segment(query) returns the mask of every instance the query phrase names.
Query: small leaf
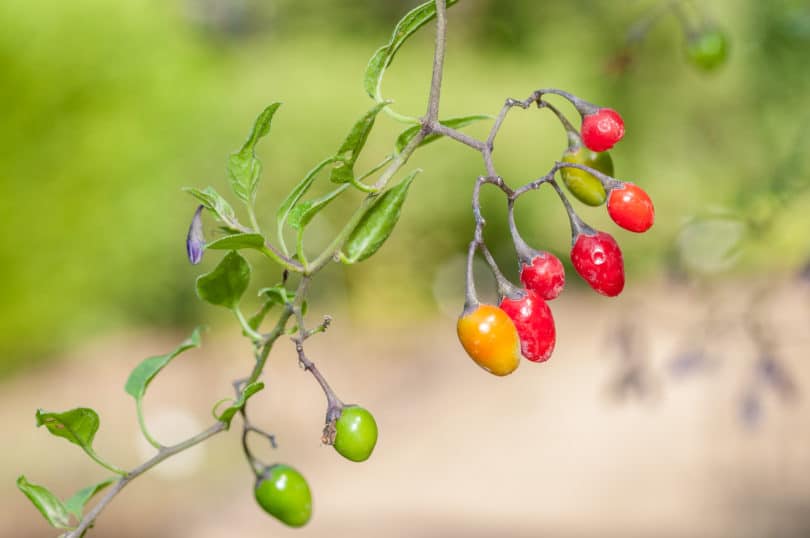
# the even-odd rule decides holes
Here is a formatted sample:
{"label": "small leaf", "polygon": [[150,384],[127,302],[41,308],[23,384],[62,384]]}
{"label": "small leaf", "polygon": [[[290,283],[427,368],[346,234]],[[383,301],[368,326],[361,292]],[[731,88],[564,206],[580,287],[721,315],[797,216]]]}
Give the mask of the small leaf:
{"label": "small leaf", "polygon": [[336,165],[333,169],[330,175],[330,180],[335,183],[346,183],[351,182],[354,178],[353,168],[356,161],[366,142],[375,122],[376,117],[383,108],[388,105],[388,101],[376,104],[354,124],[352,128],[336,154]]}
{"label": "small leaf", "polygon": [[233,209],[230,205],[214,188],[210,186],[201,191],[197,189],[187,187],[183,189],[198,200],[220,221],[224,223],[227,229],[238,232],[240,228]]}
{"label": "small leaf", "polygon": [[229,250],[248,249],[265,250],[265,239],[261,234],[255,233],[240,233],[226,236],[212,241],[205,246],[206,249],[217,250]]}
{"label": "small leaf", "polygon": [[85,506],[91,498],[117,480],[117,478],[111,478],[91,486],[89,486],[80,490],[64,503],[64,506],[67,511],[75,516],[77,520],[81,520]]}
{"label": "small leaf", "polygon": [[99,426],[99,415],[91,408],[76,408],[62,413],[46,412],[40,409],[36,413],[37,426],[46,426],[50,433],[56,436],[61,437],[85,449],[90,448]]}
{"label": "small leaf", "polygon": [[280,230],[287,218],[292,208],[311,187],[320,171],[329,164],[333,163],[335,158],[331,157],[322,161],[306,174],[306,175],[293,189],[282,203],[277,212],[277,225]]}
{"label": "small leaf", "polygon": [[220,414],[216,418],[220,421],[225,423],[228,428],[232,420],[232,419],[239,410],[243,408],[247,401],[250,397],[264,388],[264,383],[259,381],[260,382],[254,382],[244,387],[238,399],[234,402]]}
{"label": "small leaf", "polygon": [[[430,0],[415,8],[405,15],[398,23],[388,44],[377,50],[368,63],[364,78],[364,87],[369,96],[378,101],[382,101],[381,92],[381,84],[385,70],[390,64],[401,45],[417,30],[436,16],[435,0]],[[458,0],[447,0],[447,8],[454,4]]]}
{"label": "small leaf", "polygon": [[347,188],[350,184],[343,184],[336,189],[317,199],[298,203],[291,211],[289,217],[289,223],[292,228],[298,230],[303,230],[315,215],[323,209],[335,198]]}
{"label": "small leaf", "polygon": [[282,103],[276,102],[265,108],[256,120],[248,138],[239,151],[231,154],[228,160],[227,173],[233,192],[245,202],[252,203],[261,173],[262,167],[261,163],[255,156],[255,147],[259,140],[268,134],[273,116]]}
{"label": "small leaf", "polygon": [[[471,115],[462,117],[452,118],[440,121],[441,124],[447,127],[455,129],[467,126],[477,121],[488,120],[493,118],[488,115]],[[421,125],[416,125],[405,130],[399,135],[395,143],[395,149],[397,153],[401,153],[402,151],[418,133],[421,129]],[[435,133],[427,136],[421,141],[417,147],[421,147],[437,140],[443,136]]]}
{"label": "small leaf", "polygon": [[17,486],[35,506],[52,527],[67,529],[72,528],[70,525],[70,517],[68,511],[59,499],[45,487],[30,483],[24,476],[20,476],[16,482]]}
{"label": "small leaf", "polygon": [[196,285],[197,294],[202,299],[212,304],[223,306],[233,310],[238,304],[241,297],[247,289],[250,279],[251,270],[247,261],[235,251],[230,251],[220,262],[214,270],[197,278]]}
{"label": "small leaf", "polygon": [[282,305],[292,301],[294,295],[282,285],[276,285],[278,286],[263,288],[259,290],[258,295],[266,297],[268,301],[272,301],[276,304],[280,304]]}
{"label": "small leaf", "polygon": [[341,258],[344,263],[355,263],[363,260],[374,254],[391,234],[398,220],[409,188],[418,171],[415,171],[405,178],[398,184],[382,194],[368,209],[349,236],[343,246]]}
{"label": "small leaf", "polygon": [[142,399],[149,384],[156,375],[177,356],[186,351],[200,346],[200,337],[201,327],[196,327],[191,336],[180,344],[175,350],[167,354],[148,358],[142,361],[131,373],[125,385],[125,391],[138,400]]}

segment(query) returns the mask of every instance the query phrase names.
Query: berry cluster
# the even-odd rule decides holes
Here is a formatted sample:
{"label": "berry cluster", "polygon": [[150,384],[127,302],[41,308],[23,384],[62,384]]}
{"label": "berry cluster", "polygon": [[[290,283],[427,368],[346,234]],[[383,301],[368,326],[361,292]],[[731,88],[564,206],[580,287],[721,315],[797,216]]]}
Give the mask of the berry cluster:
{"label": "berry cluster", "polygon": [[[565,286],[565,272],[562,262],[553,254],[531,248],[518,232],[514,217],[514,203],[519,196],[548,182],[555,190],[568,213],[572,234],[571,262],[577,273],[597,292],[609,297],[617,296],[624,288],[625,280],[622,253],[615,239],[608,233],[590,228],[576,213],[555,179],[558,170],[563,183],[574,197],[589,206],[607,205],[608,214],[618,226],[639,234],[654,225],[654,206],[646,192],[633,183],[620,181],[613,177],[613,162],[608,152],[624,135],[624,122],[616,110],[596,106],[559,89],[538,90],[526,101],[507,100],[505,110],[516,105],[526,109],[533,103],[554,113],[565,129],[568,137],[568,147],[548,174],[517,189],[509,188],[500,177],[480,177],[472,196],[477,231],[468,251],[466,304],[457,324],[458,337],[467,354],[480,366],[494,375],[503,376],[513,372],[520,364],[520,356],[537,363],[547,361],[553,353],[556,342],[556,329],[552,312],[547,302],[557,298]],[[483,240],[482,229],[485,223],[480,210],[479,195],[481,184],[494,184],[507,195],[509,226],[518,260],[522,289],[513,285],[502,274]],[[479,302],[475,292],[472,270],[475,251],[482,253],[498,283],[499,306]],[[544,94],[562,95],[576,107],[582,118],[581,130],[577,131],[557,108],[542,99]]]}

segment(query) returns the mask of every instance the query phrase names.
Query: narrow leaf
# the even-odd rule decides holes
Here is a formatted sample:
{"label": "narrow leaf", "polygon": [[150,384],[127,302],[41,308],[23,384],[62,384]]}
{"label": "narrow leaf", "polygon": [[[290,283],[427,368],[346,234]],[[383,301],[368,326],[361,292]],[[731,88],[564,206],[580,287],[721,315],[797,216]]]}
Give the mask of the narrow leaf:
{"label": "narrow leaf", "polygon": [[250,249],[263,250],[265,247],[265,239],[261,234],[255,233],[240,233],[222,237],[207,244],[204,248],[215,250],[227,250]]}
{"label": "narrow leaf", "polygon": [[35,506],[49,523],[53,527],[65,529],[71,528],[70,523],[70,517],[68,511],[59,499],[45,487],[30,483],[24,476],[20,476],[16,482],[17,486]]}
{"label": "narrow leaf", "polygon": [[276,111],[282,104],[277,102],[270,105],[257,117],[249,137],[238,152],[232,153],[229,157],[227,165],[227,174],[232,190],[239,198],[248,203],[252,203],[261,174],[262,168],[261,162],[255,155],[255,146],[261,138],[269,133],[271,121]]}
{"label": "narrow leaf", "polygon": [[228,428],[233,418],[238,411],[243,408],[247,401],[250,397],[264,388],[264,383],[259,381],[260,382],[254,382],[244,387],[238,399],[217,416],[217,420],[225,423]]}
{"label": "narrow leaf", "polygon": [[289,217],[289,223],[292,228],[298,230],[303,230],[315,215],[322,210],[351,184],[347,183],[340,186],[334,190],[317,199],[298,203],[291,211]]}
{"label": "narrow leaf", "polygon": [[235,216],[234,210],[230,205],[214,188],[210,186],[201,191],[195,188],[186,187],[183,190],[189,193],[202,203],[218,220],[224,223],[226,227],[235,231],[239,231],[240,226]]}
{"label": "narrow leaf", "polygon": [[354,124],[352,128],[336,154],[336,165],[333,169],[330,175],[330,180],[335,183],[344,183],[351,182],[354,178],[353,168],[356,161],[365,144],[372,129],[377,115],[389,103],[384,102],[376,104]]}
{"label": "narrow leaf", "polygon": [[[493,118],[488,115],[471,115],[462,117],[452,118],[440,121],[441,124],[450,128],[457,129],[471,124],[477,121],[488,120]],[[422,126],[417,125],[407,129],[400,134],[395,143],[395,149],[397,153],[401,153],[402,151],[418,133]],[[433,133],[427,136],[421,141],[417,147],[421,147],[442,138],[442,135]]]}
{"label": "narrow leaf", "polygon": [[148,386],[156,375],[177,356],[186,351],[200,346],[200,337],[201,327],[196,327],[191,336],[180,344],[175,350],[167,354],[148,358],[141,362],[131,373],[125,385],[125,391],[139,401],[145,393]]}
{"label": "narrow leaf", "polygon": [[[381,84],[385,70],[389,66],[397,51],[412,34],[436,16],[435,0],[430,0],[413,9],[402,18],[397,25],[388,44],[377,50],[368,63],[364,78],[364,87],[369,96],[378,101],[382,101],[381,90]],[[454,4],[458,0],[447,0],[447,8]]]}
{"label": "narrow leaf", "polygon": [[341,258],[344,263],[355,263],[363,260],[374,254],[391,234],[399,218],[409,188],[418,171],[415,171],[405,178],[398,184],[382,194],[368,209],[349,236],[343,246]]}
{"label": "narrow leaf", "polygon": [[312,169],[305,176],[292,190],[281,204],[277,212],[277,225],[280,230],[287,218],[292,208],[311,187],[320,171],[329,164],[334,162],[334,156],[320,162]]}
{"label": "narrow leaf", "polygon": [[117,478],[111,478],[91,486],[89,486],[80,490],[64,503],[64,506],[67,511],[75,516],[78,521],[82,519],[84,508],[91,498],[117,480]]}
{"label": "narrow leaf", "polygon": [[274,303],[283,305],[293,300],[293,294],[283,286],[279,285],[278,286],[263,288],[258,292],[258,296],[264,296],[269,301],[273,301]]}
{"label": "narrow leaf", "polygon": [[197,278],[196,285],[197,294],[202,299],[212,304],[223,306],[230,309],[234,309],[247,288],[249,283],[251,271],[250,267],[246,260],[235,251],[230,251],[220,262],[214,270]]}
{"label": "narrow leaf", "polygon": [[76,408],[62,413],[46,412],[40,409],[36,413],[37,426],[45,426],[53,436],[61,437],[85,449],[90,448],[99,426],[99,415],[91,408]]}

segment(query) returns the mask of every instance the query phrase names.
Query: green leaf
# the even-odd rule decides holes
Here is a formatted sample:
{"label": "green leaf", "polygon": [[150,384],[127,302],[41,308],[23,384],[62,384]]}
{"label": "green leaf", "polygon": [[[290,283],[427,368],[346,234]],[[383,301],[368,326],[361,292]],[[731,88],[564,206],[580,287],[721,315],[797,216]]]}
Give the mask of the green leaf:
{"label": "green leaf", "polygon": [[201,327],[196,327],[189,338],[185,340],[174,350],[167,354],[148,358],[142,361],[131,373],[125,385],[125,391],[137,400],[142,400],[148,386],[156,375],[175,358],[182,353],[190,349],[199,347],[201,343],[200,338]]}
{"label": "green leaf", "polygon": [[106,480],[80,490],[64,503],[64,506],[67,511],[75,516],[77,520],[81,520],[85,506],[91,498],[117,480],[118,479],[114,477]]}
{"label": "green leaf", "polygon": [[98,415],[92,408],[76,408],[62,413],[46,412],[40,409],[36,413],[37,426],[46,426],[50,433],[56,436],[61,437],[85,449],[90,448],[100,423]]}
{"label": "green leaf", "polygon": [[198,277],[196,283],[197,296],[211,304],[223,306],[230,309],[236,308],[249,283],[251,270],[247,261],[235,251],[230,251],[220,262],[214,270]]}
{"label": "green leaf", "polygon": [[45,487],[30,483],[24,476],[20,476],[16,482],[17,486],[35,506],[49,523],[53,527],[65,529],[71,529],[69,512],[60,500]]}
{"label": "green leaf", "polygon": [[283,305],[293,300],[294,294],[281,285],[276,285],[278,286],[262,288],[258,293],[259,296],[263,296],[269,301],[273,301],[274,303]]}
{"label": "green leaf", "polygon": [[[402,18],[396,26],[389,43],[376,51],[368,63],[364,78],[364,87],[369,96],[379,102],[383,100],[381,94],[381,84],[385,70],[389,66],[397,51],[412,34],[436,16],[435,0],[430,0],[413,9]],[[458,0],[447,0],[447,8],[454,4]]]}
{"label": "green leaf", "polygon": [[260,234],[256,233],[240,233],[219,238],[205,245],[205,249],[222,250],[229,250],[248,249],[265,250],[265,238]]}
{"label": "green leaf", "polygon": [[383,108],[387,106],[388,102],[382,102],[376,104],[355,123],[344,141],[337,152],[335,159],[337,164],[332,170],[330,176],[330,180],[335,183],[348,183],[353,181],[354,177],[354,165],[367,140],[370,133],[373,127],[376,117]]}
{"label": "green leaf", "polygon": [[215,418],[220,421],[225,423],[228,428],[233,418],[238,411],[244,407],[250,397],[264,388],[264,383],[259,381],[260,382],[254,382],[244,387],[238,399]]}
{"label": "green leaf", "polygon": [[230,205],[214,188],[210,186],[201,191],[195,188],[186,187],[183,190],[193,196],[203,204],[217,219],[225,224],[226,229],[234,231],[239,231],[240,226],[236,217],[233,209]]}
{"label": "green leaf", "polygon": [[374,254],[391,234],[399,218],[409,188],[418,171],[415,171],[405,178],[399,183],[382,194],[369,208],[355,227],[344,244],[341,255],[341,260],[345,263],[355,263],[363,260]]}
{"label": "green leaf", "polygon": [[255,147],[259,140],[268,134],[273,116],[282,103],[276,102],[265,108],[256,120],[248,138],[239,151],[232,153],[229,157],[227,167],[227,173],[233,192],[245,202],[252,203],[261,173],[262,167],[261,162],[255,156]]}
{"label": "green leaf", "polygon": [[314,182],[319,172],[328,165],[334,162],[335,158],[331,157],[322,161],[309,171],[306,175],[292,190],[281,204],[277,212],[277,226],[280,231],[290,212],[294,206],[309,189]]}
{"label": "green leaf", "polygon": [[289,223],[292,228],[298,230],[303,230],[315,215],[323,209],[334,199],[347,188],[350,184],[343,184],[334,190],[317,199],[300,202],[291,210],[289,217]]}
{"label": "green leaf", "polygon": [[[462,117],[452,118],[440,121],[441,124],[450,128],[457,129],[471,124],[477,121],[494,119],[489,115],[472,115]],[[401,153],[402,151],[418,133],[421,128],[420,124],[407,129],[400,134],[395,143],[395,149],[397,153]],[[433,133],[427,136],[421,141],[417,147],[421,147],[442,138],[442,135]]]}

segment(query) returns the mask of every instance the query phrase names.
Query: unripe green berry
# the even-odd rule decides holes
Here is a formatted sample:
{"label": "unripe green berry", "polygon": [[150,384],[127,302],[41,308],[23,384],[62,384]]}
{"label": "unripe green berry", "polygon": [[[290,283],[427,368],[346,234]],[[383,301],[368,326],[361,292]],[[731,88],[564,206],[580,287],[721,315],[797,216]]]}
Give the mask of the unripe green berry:
{"label": "unripe green berry", "polygon": [[728,40],[724,33],[715,28],[707,28],[700,32],[689,37],[686,46],[686,52],[689,59],[695,66],[705,71],[713,71],[725,63],[728,53]]}
{"label": "unripe green berry", "polygon": [[[604,187],[599,179],[593,175],[583,170],[575,168],[561,168],[560,171],[563,182],[572,194],[583,203],[592,206],[602,205],[606,200],[607,195]],[[609,176],[613,176],[614,170],[612,158],[608,152],[595,152],[582,145],[569,149],[564,153],[561,160],[565,162],[584,165],[595,169]]]}
{"label": "unripe green berry", "polygon": [[352,405],[343,407],[340,417],[335,422],[335,436],[333,445],[337,452],[349,460],[356,462],[362,462],[369,458],[377,442],[378,430],[376,422],[372,414],[364,408]]}
{"label": "unripe green berry", "polygon": [[302,475],[292,467],[281,464],[275,464],[265,469],[261,476],[257,478],[254,493],[257,503],[268,513],[290,527],[301,527],[309,521],[312,511],[311,493],[308,484]]}

